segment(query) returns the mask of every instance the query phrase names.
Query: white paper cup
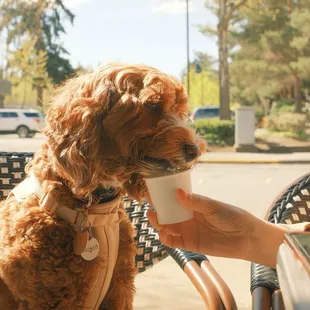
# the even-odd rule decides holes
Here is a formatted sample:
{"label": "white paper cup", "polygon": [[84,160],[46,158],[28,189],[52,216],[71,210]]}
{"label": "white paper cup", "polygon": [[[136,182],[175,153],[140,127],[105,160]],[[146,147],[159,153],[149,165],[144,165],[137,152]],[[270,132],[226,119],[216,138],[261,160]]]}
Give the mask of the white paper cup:
{"label": "white paper cup", "polygon": [[187,170],[179,173],[168,175],[149,178],[144,178],[154,207],[155,208],[159,224],[170,224],[182,222],[193,218],[193,212],[189,210],[184,209],[177,201],[176,196],[176,191],[179,187],[188,193],[192,193],[191,178],[191,170]]}

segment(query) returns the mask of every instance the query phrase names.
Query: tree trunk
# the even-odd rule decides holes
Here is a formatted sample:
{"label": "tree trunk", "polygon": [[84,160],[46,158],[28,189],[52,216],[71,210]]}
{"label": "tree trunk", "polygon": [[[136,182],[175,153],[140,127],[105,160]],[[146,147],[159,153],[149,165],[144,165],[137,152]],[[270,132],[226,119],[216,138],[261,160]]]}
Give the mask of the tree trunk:
{"label": "tree trunk", "polygon": [[288,9],[288,13],[291,14],[292,12],[292,7],[293,5],[292,0],[287,0]]}
{"label": "tree trunk", "polygon": [[41,106],[42,108],[43,104],[43,87],[39,86],[37,86],[37,103],[36,101],[37,106]]}
{"label": "tree trunk", "polygon": [[26,81],[24,81],[24,87],[23,100],[21,108],[24,109],[24,107],[26,103],[27,94],[26,85]]}
{"label": "tree trunk", "polygon": [[0,108],[4,108],[4,96],[0,94]]}
{"label": "tree trunk", "polygon": [[204,83],[203,76],[204,72],[199,73],[201,74],[201,87],[200,92],[201,90],[201,96],[200,100],[201,102],[201,106],[202,106],[206,105],[204,103]]}
{"label": "tree trunk", "polygon": [[227,39],[228,25],[225,21],[226,13],[226,0],[219,0],[219,19],[218,32],[219,66],[219,74],[220,96],[220,119],[225,120],[230,119],[230,98],[229,79],[228,56],[228,44]]}
{"label": "tree trunk", "polygon": [[292,88],[290,85],[288,88],[288,94],[287,99],[292,99],[293,95],[292,97]]}
{"label": "tree trunk", "polygon": [[301,89],[301,82],[300,78],[296,73],[295,78],[294,90],[295,102],[295,112],[297,113],[301,113],[302,111],[302,106]]}
{"label": "tree trunk", "polygon": [[287,88],[286,87],[282,87],[280,90],[280,98],[283,99],[287,99]]}

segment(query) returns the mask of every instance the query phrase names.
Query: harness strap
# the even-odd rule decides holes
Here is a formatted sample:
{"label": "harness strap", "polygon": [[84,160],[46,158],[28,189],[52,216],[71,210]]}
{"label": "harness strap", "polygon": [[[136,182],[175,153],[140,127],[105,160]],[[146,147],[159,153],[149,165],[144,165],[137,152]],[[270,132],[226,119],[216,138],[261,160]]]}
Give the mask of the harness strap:
{"label": "harness strap", "polygon": [[7,199],[14,197],[18,202],[22,202],[34,194],[39,200],[40,207],[48,214],[52,216],[55,215],[61,218],[67,222],[75,226],[75,230],[91,226],[92,236],[98,241],[99,247],[99,252],[98,257],[106,263],[97,272],[90,286],[90,290],[85,299],[82,310],[97,310],[102,302],[106,294],[109,287],[115,266],[118,253],[119,241],[119,224],[123,219],[125,215],[125,211],[121,206],[121,196],[119,195],[111,201],[99,204],[93,204],[85,211],[78,211],[64,205],[58,204],[52,194],[44,192],[39,180],[32,174],[12,190]]}

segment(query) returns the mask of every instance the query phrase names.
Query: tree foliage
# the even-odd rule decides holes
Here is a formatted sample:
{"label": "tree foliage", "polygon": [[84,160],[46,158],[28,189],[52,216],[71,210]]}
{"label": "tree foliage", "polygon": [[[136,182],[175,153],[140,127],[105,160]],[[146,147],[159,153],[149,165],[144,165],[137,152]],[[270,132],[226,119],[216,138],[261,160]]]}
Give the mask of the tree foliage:
{"label": "tree foliage", "polygon": [[296,112],[300,112],[302,107],[303,86],[309,85],[310,71],[310,0],[250,0],[246,1],[240,0],[231,1],[225,0],[207,0],[205,7],[218,18],[217,28],[207,24],[199,26],[199,31],[208,36],[214,36],[218,39],[219,49],[219,58],[220,94],[225,93],[224,104],[222,94],[220,102],[227,106],[227,98],[231,98],[243,104],[252,104],[267,97],[274,98],[294,98]]}
{"label": "tree foliage", "polygon": [[27,79],[32,81],[34,87],[39,85],[44,87],[48,80],[48,77],[46,71],[47,58],[47,54],[45,51],[41,50],[37,53],[35,49],[36,40],[32,40],[24,41],[21,47],[11,54],[8,60],[9,61],[9,65],[12,69],[12,75],[16,80],[16,84],[20,80]]}
{"label": "tree foliage", "polygon": [[[12,68],[11,73],[11,80],[13,83],[13,85],[17,85],[21,83],[24,85],[31,84],[33,88],[40,89],[46,88],[50,80],[46,71],[46,66],[48,57],[46,52],[42,50],[36,52],[35,48],[36,40],[32,39],[33,40],[24,41],[21,46],[11,54],[8,60],[9,66]],[[27,89],[24,89],[23,105],[26,103]],[[42,105],[42,103],[38,105]]]}
{"label": "tree foliage", "polygon": [[303,80],[310,78],[310,11],[309,5],[310,1],[297,2],[269,0],[270,1],[263,1],[258,5],[254,7],[247,7],[243,9],[239,18],[244,22],[234,31],[233,35],[239,46],[239,50],[232,55],[233,59],[231,67],[233,90],[233,95],[242,102],[249,104],[255,102],[254,98],[260,98],[269,97],[276,98],[280,96],[285,98],[294,97],[295,103],[295,111],[300,112],[302,107],[301,103],[302,97],[302,88]]}
{"label": "tree foliage", "polygon": [[49,76],[55,83],[59,83],[73,73],[74,71],[68,59],[64,58],[68,53],[59,42],[60,35],[65,32],[64,23],[67,19],[72,24],[75,16],[65,7],[62,0],[2,0],[0,11],[0,31],[6,32],[7,38],[7,44],[11,50],[20,49],[24,41],[35,40],[35,44],[34,49],[38,55],[42,50],[47,56],[46,68]]}
{"label": "tree foliage", "polygon": [[230,85],[229,62],[229,51],[232,43],[230,35],[230,30],[233,19],[238,19],[238,11],[248,2],[252,2],[249,0],[237,0],[233,1],[229,0],[207,0],[205,3],[205,7],[217,17],[217,27],[215,28],[209,25],[199,26],[200,31],[207,36],[216,36],[218,45],[219,69],[219,83],[220,119],[230,119],[231,114],[230,111]]}
{"label": "tree foliage", "polygon": [[[198,52],[194,60],[190,65],[190,109],[192,110],[197,107],[204,106],[219,106],[219,88],[217,79],[217,72],[213,68],[214,61],[211,57],[204,53]],[[184,85],[187,85],[187,72],[183,72],[183,81]]]}

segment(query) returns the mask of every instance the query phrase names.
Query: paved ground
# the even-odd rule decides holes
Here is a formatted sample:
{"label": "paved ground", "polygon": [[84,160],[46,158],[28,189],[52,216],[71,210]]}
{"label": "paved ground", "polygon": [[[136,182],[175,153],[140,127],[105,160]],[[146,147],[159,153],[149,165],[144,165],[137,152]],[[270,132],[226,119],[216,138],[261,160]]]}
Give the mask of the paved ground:
{"label": "paved ground", "polygon": [[[240,163],[247,164],[256,163],[260,164],[265,163],[287,163],[295,163],[310,164],[310,153],[306,152],[280,154],[258,153],[238,153],[230,151],[231,152],[213,152],[207,153],[200,158],[200,163],[212,163],[210,164],[219,163],[223,164],[230,163]],[[16,135],[0,135],[0,151],[27,151],[32,152],[36,151],[44,140],[44,136],[40,134],[36,134],[34,138],[25,139],[21,139]]]}
{"label": "paved ground", "polygon": [[12,152],[15,151],[31,152],[35,152],[43,142],[46,138],[44,136],[40,134],[36,134],[34,138],[30,138],[22,139],[20,138],[16,135],[0,135],[0,151]]}
{"label": "paved ground", "polygon": [[310,152],[300,152],[280,154],[266,153],[247,153],[225,152],[211,152],[205,154],[199,159],[201,163],[223,163],[221,164],[230,163],[235,163],[252,164],[256,163],[259,164],[266,163],[275,164],[279,163],[288,164],[293,163],[306,164],[310,164]]}
{"label": "paved ground", "polygon": [[[287,184],[299,176],[310,171],[310,165],[262,165],[200,164],[195,169],[193,175],[193,190],[198,193],[231,203],[247,210],[259,217],[263,216],[265,210],[279,192]],[[171,259],[166,259],[157,266],[138,277],[137,282],[136,310],[148,309],[204,309],[203,303],[185,276]],[[231,288],[236,299],[240,310],[251,310],[249,284],[249,272],[250,264],[244,261],[210,257],[211,262]]]}
{"label": "paved ground", "polygon": [[[283,165],[275,164],[269,165],[255,164],[198,164],[193,173],[193,190],[198,193],[222,200],[246,209],[260,218],[269,204],[281,189],[287,184],[299,176],[310,171],[310,164],[289,164]],[[168,258],[150,270],[138,276],[136,280],[137,292],[135,300],[135,310],[149,309],[156,309],[168,310],[175,309],[204,309],[201,299],[189,281],[173,260]],[[211,262],[231,288],[241,310],[251,310],[250,302],[249,281],[249,263],[243,261],[210,257]],[[20,139],[11,137],[0,137],[0,151],[35,151],[44,139],[39,136],[34,139]],[[220,156],[213,153],[214,158]]]}

